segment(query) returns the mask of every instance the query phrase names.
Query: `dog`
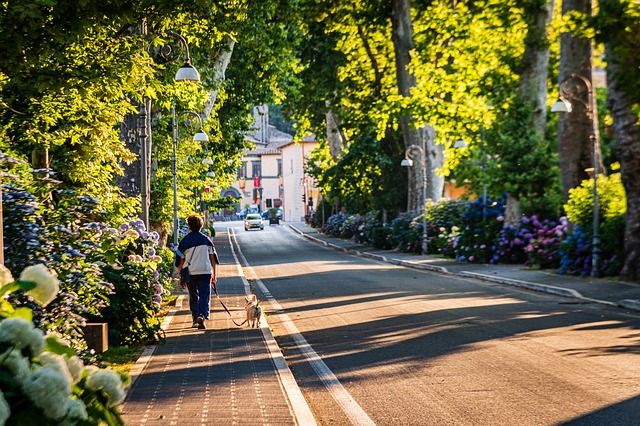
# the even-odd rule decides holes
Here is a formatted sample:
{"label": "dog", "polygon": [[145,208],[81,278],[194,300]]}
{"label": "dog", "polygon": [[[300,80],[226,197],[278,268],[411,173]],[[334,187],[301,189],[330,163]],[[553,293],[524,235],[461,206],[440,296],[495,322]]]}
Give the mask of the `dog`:
{"label": "dog", "polygon": [[258,328],[260,325],[260,321],[262,314],[262,309],[259,305],[259,302],[254,294],[251,294],[249,297],[245,296],[246,303],[245,307],[246,313],[246,318],[245,323],[248,323],[249,327],[254,328],[252,327]]}

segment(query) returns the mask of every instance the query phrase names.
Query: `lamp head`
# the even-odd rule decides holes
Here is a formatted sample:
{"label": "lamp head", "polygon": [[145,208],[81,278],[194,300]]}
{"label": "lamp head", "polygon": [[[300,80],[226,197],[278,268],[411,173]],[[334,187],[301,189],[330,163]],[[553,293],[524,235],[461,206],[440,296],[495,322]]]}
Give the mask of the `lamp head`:
{"label": "lamp head", "polygon": [[462,139],[460,139],[455,141],[453,147],[457,149],[461,148],[465,148],[469,146],[468,145],[466,141]]}
{"label": "lamp head", "polygon": [[207,134],[201,129],[199,131],[194,134],[193,141],[198,142],[205,142],[209,141],[209,138]]}
{"label": "lamp head", "polygon": [[215,173],[213,171],[210,171],[205,175],[210,178],[215,178]]}
{"label": "lamp head", "polygon": [[175,81],[190,81],[199,82],[201,81],[200,76],[198,72],[191,64],[188,58],[184,63],[182,67],[179,68],[175,75]]}
{"label": "lamp head", "polygon": [[202,160],[202,164],[205,165],[213,165],[214,163],[211,157],[209,156],[206,157],[206,158]]}
{"label": "lamp head", "polygon": [[405,158],[401,161],[401,166],[405,167],[409,167],[413,166],[413,161],[411,159]]}
{"label": "lamp head", "polygon": [[552,105],[551,110],[551,112],[571,112],[572,110],[572,104],[568,101],[561,97]]}

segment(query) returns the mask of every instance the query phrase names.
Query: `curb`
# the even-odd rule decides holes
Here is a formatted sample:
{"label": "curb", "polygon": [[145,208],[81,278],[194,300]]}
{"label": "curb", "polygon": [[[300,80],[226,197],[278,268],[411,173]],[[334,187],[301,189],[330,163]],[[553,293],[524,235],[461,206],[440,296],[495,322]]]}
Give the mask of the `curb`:
{"label": "curb", "polygon": [[615,307],[619,307],[640,312],[640,300],[625,299],[616,302],[587,298],[581,294],[576,290],[508,278],[504,278],[467,271],[455,272],[451,272],[445,267],[415,263],[386,257],[386,256],[346,249],[337,245],[322,240],[311,236],[291,225],[287,226],[300,235],[309,240],[343,252],[370,258],[392,264],[418,269],[470,278],[528,289],[529,290],[592,302]]}

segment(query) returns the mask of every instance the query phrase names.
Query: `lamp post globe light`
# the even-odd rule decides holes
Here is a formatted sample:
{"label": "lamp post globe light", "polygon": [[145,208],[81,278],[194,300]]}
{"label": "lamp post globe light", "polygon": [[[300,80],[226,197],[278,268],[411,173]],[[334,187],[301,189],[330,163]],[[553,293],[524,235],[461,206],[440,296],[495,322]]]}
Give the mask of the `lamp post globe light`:
{"label": "lamp post globe light", "polygon": [[423,134],[421,130],[421,135],[422,147],[414,144],[410,145],[405,152],[405,157],[401,162],[401,166],[406,167],[412,167],[414,163],[411,157],[411,151],[418,151],[421,156],[422,178],[422,211],[423,221],[422,244],[421,250],[423,255],[426,255],[428,250],[427,227],[426,208],[427,188],[426,159],[426,155],[424,147],[425,142]]}
{"label": "lamp post globe light", "polygon": [[[571,113],[573,109],[571,101],[578,102],[584,106],[586,115],[590,122],[591,126],[591,131],[589,137],[592,150],[593,172],[593,228],[591,277],[598,277],[600,273],[600,256],[599,205],[597,183],[599,167],[597,131],[594,112],[596,111],[595,98],[591,81],[583,76],[575,74],[573,74],[559,84],[559,99],[551,106],[551,112],[564,113]],[[580,96],[586,93],[586,101]]]}
{"label": "lamp post globe light", "polygon": [[[171,36],[176,38],[179,42],[185,49],[185,57],[184,64],[179,68],[174,77],[175,81],[186,81],[201,82],[200,75],[196,68],[191,64],[191,60],[187,41],[183,36],[175,32],[171,31],[167,31],[166,33]],[[169,56],[169,53],[164,54],[165,57]]]}
{"label": "lamp post globe light", "polygon": [[[195,125],[201,128],[194,134],[193,141],[202,143],[209,140],[208,135],[202,130],[202,119],[198,113],[190,110],[184,111],[177,115],[176,116],[175,106],[171,106],[172,132],[172,142],[173,147],[172,156],[173,197],[173,241],[176,247],[178,243],[179,231],[178,209],[177,190],[177,155],[179,140],[179,123],[181,118],[185,116],[192,116],[196,121]],[[190,127],[196,127],[193,125],[187,125]],[[208,161],[209,157],[202,162]]]}

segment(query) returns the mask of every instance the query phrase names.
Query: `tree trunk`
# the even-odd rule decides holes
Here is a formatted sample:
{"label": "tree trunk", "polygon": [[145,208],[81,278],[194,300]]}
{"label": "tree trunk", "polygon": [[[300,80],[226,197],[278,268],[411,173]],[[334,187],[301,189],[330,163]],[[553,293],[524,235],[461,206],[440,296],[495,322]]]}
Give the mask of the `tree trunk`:
{"label": "tree trunk", "polygon": [[[612,115],[616,144],[616,152],[621,165],[621,177],[626,192],[627,202],[627,208],[625,218],[625,228],[624,245],[626,258],[620,277],[623,281],[640,282],[640,126],[638,126],[638,116],[633,110],[634,105],[640,104],[640,98],[633,99],[619,82],[619,76],[626,74],[629,67],[622,67],[617,63],[616,52],[629,53],[610,43],[605,43],[607,62],[608,104]],[[637,57],[638,46],[627,46],[635,48]]]}
{"label": "tree trunk", "polygon": [[120,137],[128,150],[137,155],[137,159],[129,164],[122,164],[123,170],[123,175],[116,176],[116,184],[123,192],[127,196],[132,197],[136,197],[140,196],[141,182],[141,148],[138,125],[138,114],[127,114],[121,124]]}
{"label": "tree trunk", "polygon": [[[444,183],[440,177],[436,177],[435,169],[442,167],[444,158],[442,147],[438,148],[435,144],[435,132],[432,126],[425,125],[424,129],[415,129],[415,119],[411,116],[404,116],[399,119],[403,137],[405,150],[410,150],[409,154],[414,162],[414,167],[409,167],[407,211],[421,211],[426,202],[423,189],[423,176],[421,161],[426,161],[427,185],[427,197],[431,197],[435,201],[439,201],[442,196],[442,190]],[[410,71],[411,52],[414,48],[412,23],[410,5],[410,0],[394,0],[392,11],[392,40],[394,45],[397,83],[399,95],[410,98],[412,88],[416,86],[416,78]],[[411,146],[421,147],[423,158],[419,158],[420,151]]]}
{"label": "tree trunk", "polygon": [[[547,28],[553,18],[554,0],[533,0],[533,4],[537,3],[535,8],[530,8],[536,12],[529,19],[529,25],[528,34],[525,40],[525,49],[522,59],[522,69],[519,82],[518,95],[534,108],[529,126],[533,136],[532,140],[536,140],[535,135],[544,135],[546,128],[547,90],[547,84],[549,56],[549,44],[547,34]],[[509,194],[507,201],[507,209],[509,213],[505,218],[504,226],[516,226],[521,215],[520,202],[514,194]]]}
{"label": "tree trunk", "polygon": [[547,29],[552,19],[555,0],[550,0],[546,3],[542,0],[538,0],[539,5],[534,16],[530,18],[530,26],[525,43],[525,49],[522,60],[522,70],[519,82],[519,94],[527,98],[534,108],[531,125],[537,133],[544,134],[546,126],[547,100],[547,83],[549,56],[549,44],[547,34]]}
{"label": "tree trunk", "polygon": [[329,108],[326,114],[326,126],[327,138],[330,154],[333,160],[336,161],[341,157],[343,147],[346,143],[346,138],[341,129],[339,117],[331,110],[331,101],[326,101],[327,108]]}
{"label": "tree trunk", "polygon": [[225,40],[226,45],[216,56],[213,60],[213,66],[214,74],[213,78],[216,85],[216,89],[210,91],[209,98],[205,106],[203,114],[203,122],[206,122],[216,102],[218,92],[217,85],[222,83],[225,78],[226,70],[230,62],[235,44],[235,41],[230,37],[226,37]]}
{"label": "tree trunk", "polygon": [[[124,175],[116,177],[116,184],[128,197],[140,197],[141,203],[140,217],[145,222],[145,226],[149,227],[149,195],[150,191],[149,170],[151,159],[151,127],[150,123],[151,105],[150,100],[144,99],[138,104],[138,114],[126,114],[121,126],[120,137],[128,150],[137,155],[137,159],[128,164],[121,164]],[[142,18],[140,24],[131,30],[138,34],[147,35],[147,29],[146,18]]]}
{"label": "tree trunk", "polygon": [[444,148],[441,144],[436,144],[436,133],[434,128],[430,125],[426,125],[421,129],[425,138],[426,159],[427,163],[426,167],[427,175],[427,179],[426,198],[435,201],[439,201],[442,196],[444,188],[444,176],[438,175],[436,171],[443,166],[445,158],[444,157]]}
{"label": "tree trunk", "polygon": [[[588,117],[586,105],[590,105],[590,100],[587,93],[582,93],[582,100],[572,102],[572,112],[560,114],[558,125],[558,145],[564,200],[568,199],[569,190],[580,185],[583,180],[589,179],[589,174],[584,170],[593,168],[593,148],[590,138],[592,127],[591,119]],[[558,79],[560,85],[575,75],[581,76],[593,83],[593,46],[591,40],[575,36],[568,31],[560,35],[561,50]],[[562,7],[563,15],[576,11],[592,16],[592,0],[563,0]],[[596,141],[598,141],[598,124],[597,108],[594,108],[593,116]],[[599,143],[596,147],[598,159],[600,158]],[[604,171],[600,161],[599,172]],[[595,96],[595,87],[592,95]]]}

